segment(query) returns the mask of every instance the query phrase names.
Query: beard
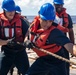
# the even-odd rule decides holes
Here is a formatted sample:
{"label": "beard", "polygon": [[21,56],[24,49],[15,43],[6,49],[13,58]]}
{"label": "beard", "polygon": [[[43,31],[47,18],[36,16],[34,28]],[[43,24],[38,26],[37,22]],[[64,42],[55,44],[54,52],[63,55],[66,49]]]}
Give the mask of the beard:
{"label": "beard", "polygon": [[63,8],[56,8],[56,12],[61,13],[62,9]]}

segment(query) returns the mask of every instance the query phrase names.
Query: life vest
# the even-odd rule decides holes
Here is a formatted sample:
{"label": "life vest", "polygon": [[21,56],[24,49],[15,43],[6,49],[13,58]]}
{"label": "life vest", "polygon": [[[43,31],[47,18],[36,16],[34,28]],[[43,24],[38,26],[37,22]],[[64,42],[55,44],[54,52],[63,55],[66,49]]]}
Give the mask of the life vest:
{"label": "life vest", "polygon": [[[55,44],[51,44],[47,45],[45,44],[47,39],[48,39],[49,35],[50,34],[52,30],[56,28],[55,26],[51,26],[48,30],[44,30],[38,29],[39,23],[40,25],[39,17],[37,17],[33,20],[35,21],[31,24],[30,35],[31,33],[30,38],[31,40],[35,45],[36,46],[40,48],[44,49],[50,52],[54,53],[58,52],[61,48],[62,47]],[[35,48],[32,49],[36,52],[38,56],[43,56],[48,54],[45,53],[40,51]]]}
{"label": "life vest", "polygon": [[8,20],[4,15],[4,13],[1,13],[0,16],[0,35],[1,39],[5,40],[10,39],[14,37],[15,37],[15,41],[22,42],[23,42],[22,28],[22,23],[21,22],[20,15],[19,17],[17,13],[14,18],[10,24]]}
{"label": "life vest", "polygon": [[58,24],[57,28],[63,32],[65,33],[70,31],[69,30],[69,29],[65,27]]}
{"label": "life vest", "polygon": [[[64,7],[62,11],[59,15],[56,11],[56,16],[58,16],[58,17],[63,19],[63,24],[62,25],[64,28],[64,30],[60,29],[65,33],[65,32],[69,32],[68,25],[69,25],[68,16],[68,15],[65,10],[66,10]],[[62,27],[60,26],[56,27],[59,29]]]}

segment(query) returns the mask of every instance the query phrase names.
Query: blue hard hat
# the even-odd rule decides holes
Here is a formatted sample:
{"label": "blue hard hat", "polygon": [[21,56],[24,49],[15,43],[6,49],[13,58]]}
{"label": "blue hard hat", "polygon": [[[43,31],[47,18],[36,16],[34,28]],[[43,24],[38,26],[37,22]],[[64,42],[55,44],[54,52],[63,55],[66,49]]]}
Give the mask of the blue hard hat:
{"label": "blue hard hat", "polygon": [[16,6],[14,0],[3,0],[2,5],[2,9],[4,9],[4,10],[9,12],[14,11],[16,10]]}
{"label": "blue hard hat", "polygon": [[52,4],[48,3],[46,3],[42,5],[39,11],[39,13],[40,17],[44,20],[54,20],[56,15],[55,12],[55,10]]}
{"label": "blue hard hat", "polygon": [[17,5],[16,7],[16,11],[19,12],[21,12],[21,8]]}
{"label": "blue hard hat", "polygon": [[64,0],[54,0],[53,3],[56,4],[64,4]]}

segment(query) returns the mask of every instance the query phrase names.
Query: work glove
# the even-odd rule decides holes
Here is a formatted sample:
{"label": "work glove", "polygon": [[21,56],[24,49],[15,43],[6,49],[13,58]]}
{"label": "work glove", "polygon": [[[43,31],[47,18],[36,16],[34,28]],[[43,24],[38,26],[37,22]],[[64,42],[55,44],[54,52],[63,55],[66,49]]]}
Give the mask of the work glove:
{"label": "work glove", "polygon": [[14,52],[18,52],[23,50],[27,47],[23,45],[23,43],[11,41],[10,40],[7,44],[7,46],[10,50],[10,51]]}
{"label": "work glove", "polygon": [[24,47],[25,48],[26,47],[24,43],[22,43],[14,41],[10,41],[6,44],[9,46],[13,46],[11,47],[15,46],[18,47],[16,46],[20,47]]}
{"label": "work glove", "polygon": [[11,47],[16,45],[16,42],[12,41],[8,41],[7,46],[11,46]]}
{"label": "work glove", "polygon": [[28,40],[23,44],[27,47],[25,48],[32,49],[34,45],[34,43],[33,43],[29,40]]}
{"label": "work glove", "polygon": [[16,42],[13,40],[16,38],[14,38],[6,40],[8,41],[7,46],[12,46],[16,45]]}

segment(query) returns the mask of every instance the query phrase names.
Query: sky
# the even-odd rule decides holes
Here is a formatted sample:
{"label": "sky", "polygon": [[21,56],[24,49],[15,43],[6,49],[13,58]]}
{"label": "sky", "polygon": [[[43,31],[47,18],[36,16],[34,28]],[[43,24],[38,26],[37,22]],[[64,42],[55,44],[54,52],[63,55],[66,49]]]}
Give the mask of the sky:
{"label": "sky", "polygon": [[[53,4],[53,0],[14,0],[17,6],[18,4],[20,6],[22,11],[22,15],[30,16],[37,15],[38,15],[38,12],[41,5],[45,3],[49,2]],[[69,13],[71,15],[76,15],[76,0],[64,0],[64,6],[67,10],[66,9],[67,13]],[[1,7],[2,3],[3,0],[0,0],[0,12],[2,12],[3,11]]]}

